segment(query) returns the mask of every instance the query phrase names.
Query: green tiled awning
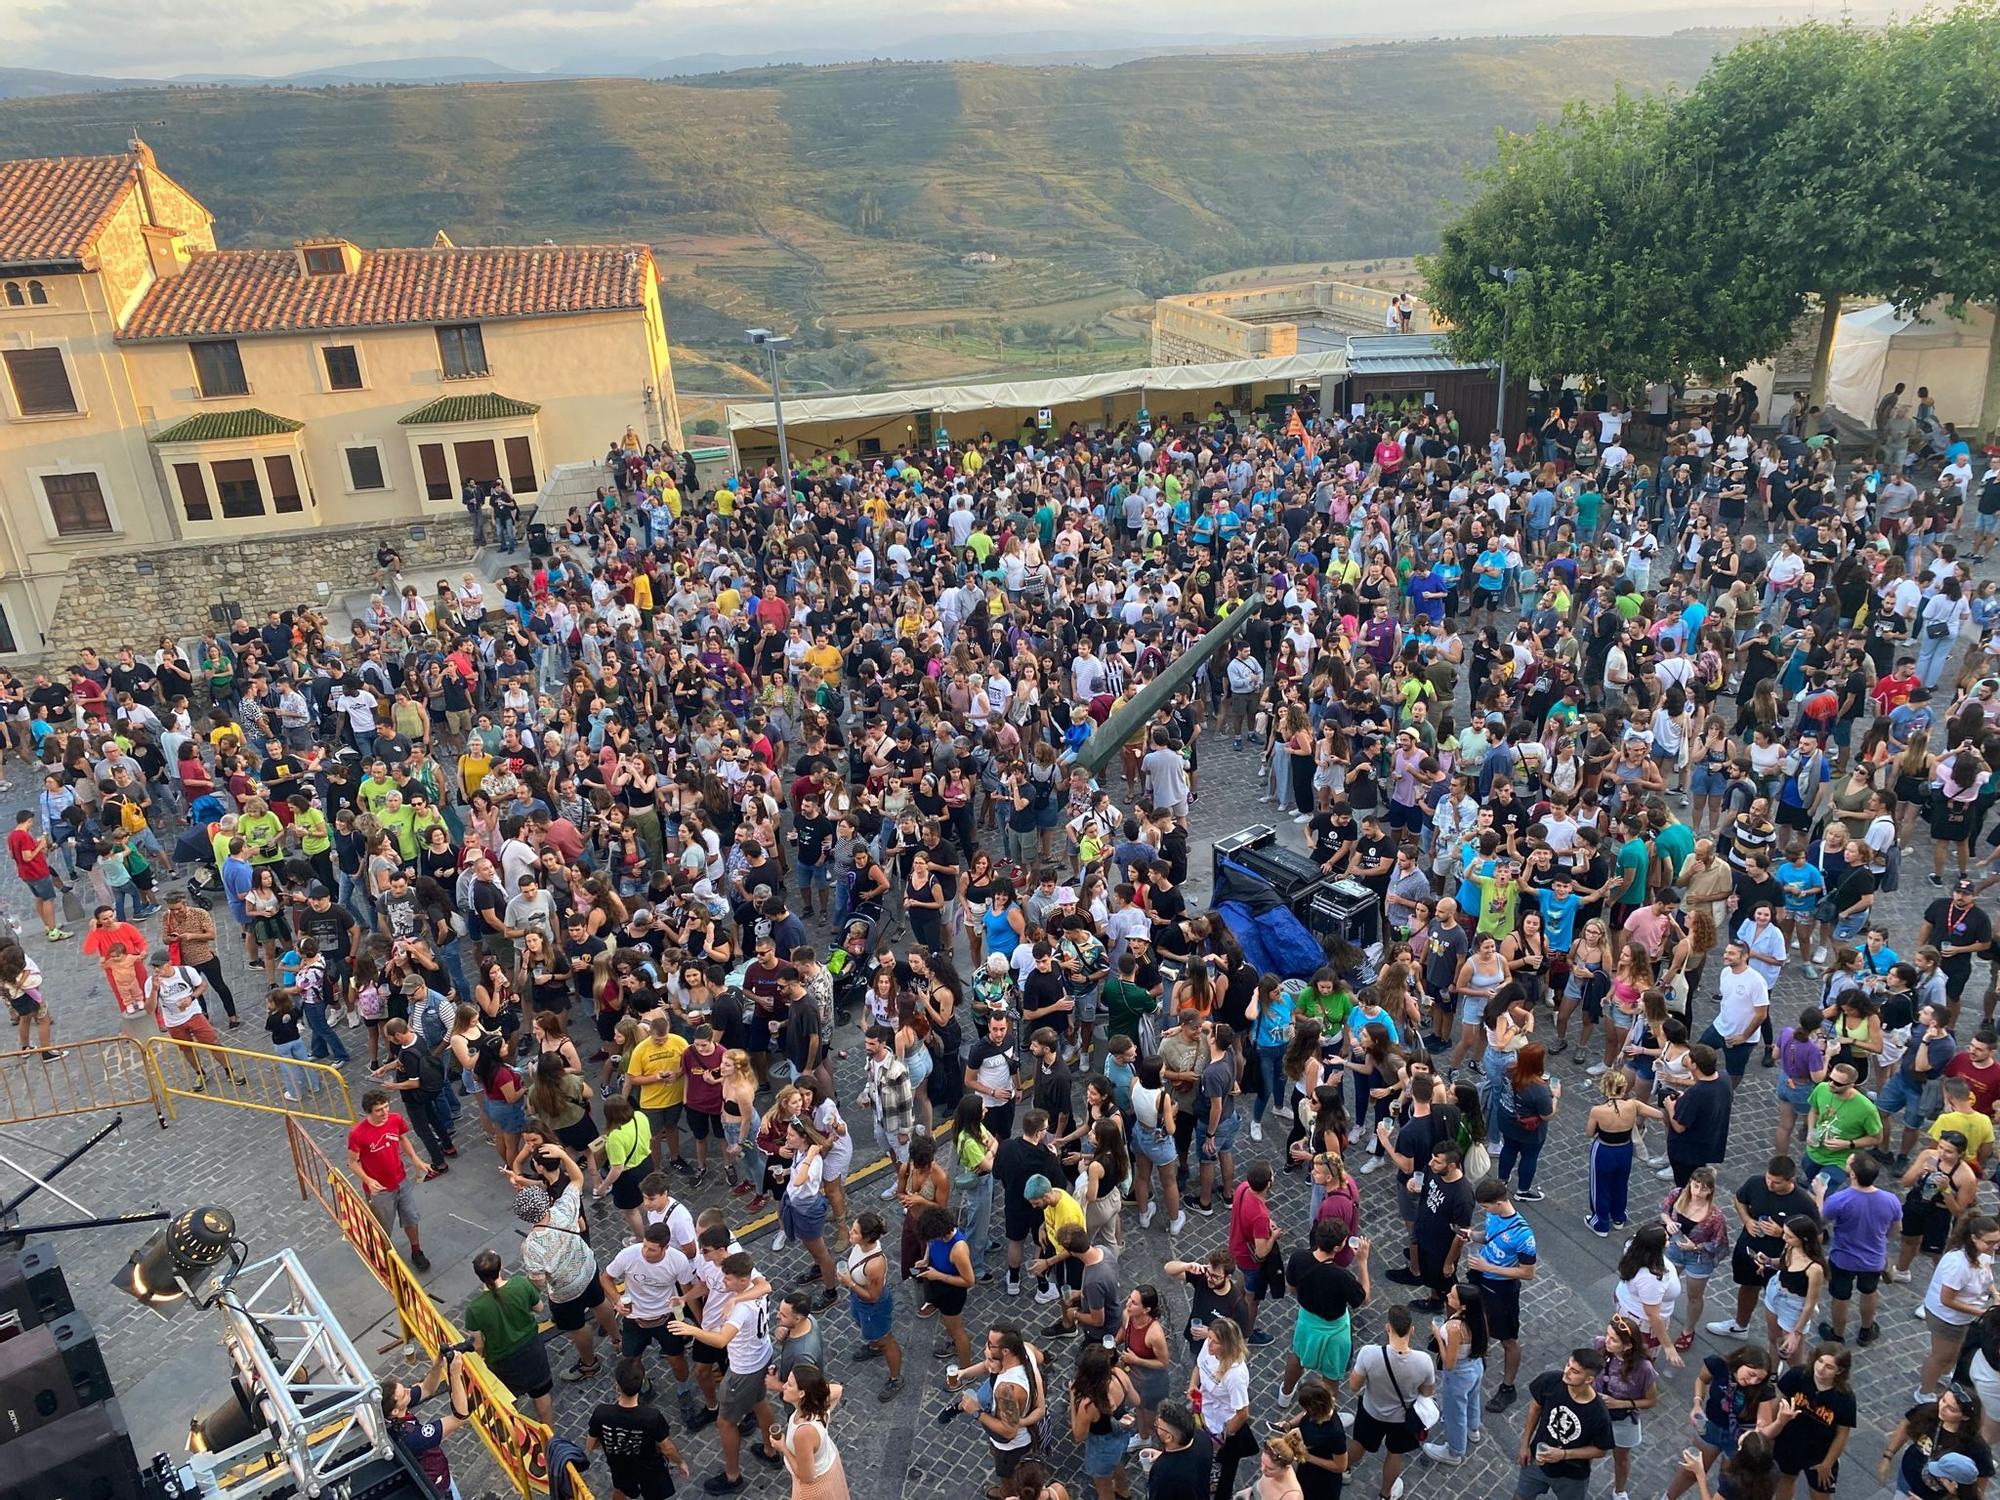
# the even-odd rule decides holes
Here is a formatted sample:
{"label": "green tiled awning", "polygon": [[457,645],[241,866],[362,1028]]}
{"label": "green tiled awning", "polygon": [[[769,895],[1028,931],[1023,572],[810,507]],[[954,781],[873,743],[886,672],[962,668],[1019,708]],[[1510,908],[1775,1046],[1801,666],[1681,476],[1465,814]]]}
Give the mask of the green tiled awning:
{"label": "green tiled awning", "polygon": [[492,393],[473,395],[442,396],[399,419],[400,425],[436,425],[523,418],[538,414],[539,405]]}
{"label": "green tiled awning", "polygon": [[184,420],[152,436],[151,441],[156,444],[185,444],[279,436],[287,435],[301,430],[305,424],[300,421],[274,415],[258,409],[248,409],[202,413]]}

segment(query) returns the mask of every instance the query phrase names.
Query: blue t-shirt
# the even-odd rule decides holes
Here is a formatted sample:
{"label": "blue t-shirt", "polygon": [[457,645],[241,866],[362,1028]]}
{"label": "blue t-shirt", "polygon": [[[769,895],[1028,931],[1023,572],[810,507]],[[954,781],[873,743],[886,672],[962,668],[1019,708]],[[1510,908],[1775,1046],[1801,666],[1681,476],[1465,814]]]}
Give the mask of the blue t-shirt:
{"label": "blue t-shirt", "polygon": [[1294,1007],[1291,995],[1281,991],[1270,1003],[1262,1006],[1255,1022],[1255,1044],[1259,1047],[1279,1047],[1289,1042],[1292,1036]]}
{"label": "blue t-shirt", "polygon": [[[1481,1257],[1493,1266],[1509,1268],[1535,1264],[1537,1260],[1537,1245],[1533,1228],[1519,1215],[1504,1216],[1488,1212],[1484,1221],[1485,1244],[1477,1250]],[[1497,1286],[1512,1279],[1480,1273],[1482,1285]]]}
{"label": "blue t-shirt", "polygon": [[[1785,862],[1775,866],[1773,877],[1784,891],[1784,904],[1788,912],[1797,915],[1810,915],[1825,889],[1824,877],[1817,868],[1802,860],[1797,862]],[[1794,885],[1800,887],[1796,892],[1788,888]]]}
{"label": "blue t-shirt", "polygon": [[1550,948],[1557,952],[1568,952],[1572,946],[1575,919],[1582,900],[1573,890],[1567,897],[1559,897],[1550,889],[1540,889],[1536,893],[1545,934]]}

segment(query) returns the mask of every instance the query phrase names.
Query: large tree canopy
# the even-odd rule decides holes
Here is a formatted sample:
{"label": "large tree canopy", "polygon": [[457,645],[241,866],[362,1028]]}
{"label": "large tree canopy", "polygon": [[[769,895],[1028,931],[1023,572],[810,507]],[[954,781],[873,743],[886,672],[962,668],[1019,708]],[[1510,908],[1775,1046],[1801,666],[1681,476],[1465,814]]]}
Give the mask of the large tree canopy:
{"label": "large tree canopy", "polygon": [[[1487,360],[1504,356],[1515,370],[1548,379],[1592,371],[1621,384],[1738,366],[1765,353],[1783,337],[1801,307],[1800,288],[1767,272],[1752,228],[1716,189],[1706,162],[1679,146],[1674,105],[1664,99],[1621,95],[1599,109],[1577,104],[1531,135],[1502,138],[1497,162],[1483,174],[1484,191],[1443,232],[1440,250],[1423,264],[1431,304],[1452,326],[1451,340],[1460,357]],[[1497,269],[1519,271],[1511,285],[1492,273]]]}
{"label": "large tree canopy", "polygon": [[[1475,180],[1481,191],[1444,229],[1440,251],[1424,263],[1432,305],[1451,323],[1460,357],[1497,360],[1547,378],[1593,372],[1617,381],[1718,373],[1770,356],[1785,340],[1809,293],[1827,308],[1822,361],[1842,295],[1881,297],[1904,307],[2000,299],[2000,217],[1984,210],[2000,186],[2000,0],[1979,1],[1876,29],[1810,22],[1753,38],[1720,58],[1685,98],[1620,99],[1599,110],[1575,107],[1531,136],[1503,138],[1497,162]],[[1510,289],[1490,277],[1491,266],[1521,271]]]}

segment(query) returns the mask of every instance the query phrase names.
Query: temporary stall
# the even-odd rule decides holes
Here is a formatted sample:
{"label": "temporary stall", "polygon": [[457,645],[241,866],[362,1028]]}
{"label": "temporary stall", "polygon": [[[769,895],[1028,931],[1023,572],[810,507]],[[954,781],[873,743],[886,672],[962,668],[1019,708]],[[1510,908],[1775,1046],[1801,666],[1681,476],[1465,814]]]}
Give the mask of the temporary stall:
{"label": "temporary stall", "polygon": [[[1281,357],[1197,365],[1153,366],[1041,380],[923,387],[844,396],[785,398],[783,411],[788,447],[794,461],[825,454],[864,458],[911,449],[928,451],[943,440],[962,441],[985,432],[1013,438],[1027,431],[1062,432],[1074,421],[1089,429],[1120,424],[1146,415],[1173,423],[1207,414],[1218,400],[1232,411],[1256,411],[1273,395],[1338,381],[1348,368],[1344,349]],[[776,456],[776,425],[770,401],[731,403],[725,411],[730,440],[741,462],[756,463]]]}
{"label": "temporary stall", "polygon": [[1994,320],[1991,307],[1969,306],[1960,319],[1935,306],[1916,314],[1904,314],[1886,302],[1845,313],[1839,318],[1829,369],[1826,404],[1860,428],[1872,428],[1877,400],[1899,382],[1903,383],[1914,415],[1916,390],[1928,386],[1940,420],[1952,422],[1962,429],[1979,429]]}

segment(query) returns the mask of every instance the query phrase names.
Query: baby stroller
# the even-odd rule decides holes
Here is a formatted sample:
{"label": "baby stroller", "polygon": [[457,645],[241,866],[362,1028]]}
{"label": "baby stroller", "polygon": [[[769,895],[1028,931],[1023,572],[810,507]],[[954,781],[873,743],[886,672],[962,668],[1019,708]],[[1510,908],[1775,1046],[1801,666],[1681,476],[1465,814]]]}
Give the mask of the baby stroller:
{"label": "baby stroller", "polygon": [[190,823],[176,840],[173,851],[174,864],[190,871],[187,887],[188,899],[205,909],[211,906],[213,897],[220,889],[220,878],[216,868],[212,840],[214,826],[227,812],[226,804],[213,793],[197,798],[189,809]]}

